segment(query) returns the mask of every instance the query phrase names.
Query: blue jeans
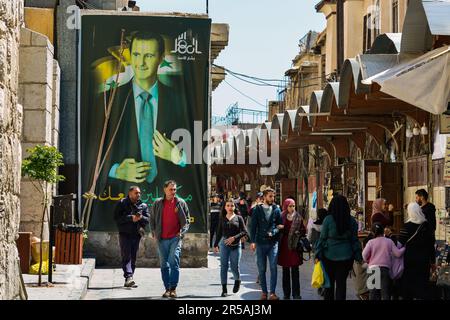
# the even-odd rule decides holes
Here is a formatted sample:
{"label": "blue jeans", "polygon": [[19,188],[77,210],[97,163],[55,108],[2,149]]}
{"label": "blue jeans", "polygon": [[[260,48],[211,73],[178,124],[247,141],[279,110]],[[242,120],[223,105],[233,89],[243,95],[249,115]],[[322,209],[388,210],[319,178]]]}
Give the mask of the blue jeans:
{"label": "blue jeans", "polygon": [[162,279],[166,290],[176,289],[179,279],[180,258],[181,250],[181,241],[180,237],[176,237],[169,239],[160,239],[158,246]]}
{"label": "blue jeans", "polygon": [[277,268],[278,246],[278,242],[272,244],[257,244],[256,247],[257,264],[259,276],[260,284],[261,288],[264,293],[268,293],[267,288],[266,277],[266,273],[267,259],[269,260],[270,276],[270,293],[275,293],[276,286],[277,282]]}
{"label": "blue jeans", "polygon": [[232,275],[233,273],[234,280],[240,280],[239,264],[242,254],[242,249],[240,244],[235,248],[227,246],[223,243],[224,239],[222,238],[219,244],[220,250],[221,277],[221,284],[227,284],[227,278],[228,268],[230,264]]}

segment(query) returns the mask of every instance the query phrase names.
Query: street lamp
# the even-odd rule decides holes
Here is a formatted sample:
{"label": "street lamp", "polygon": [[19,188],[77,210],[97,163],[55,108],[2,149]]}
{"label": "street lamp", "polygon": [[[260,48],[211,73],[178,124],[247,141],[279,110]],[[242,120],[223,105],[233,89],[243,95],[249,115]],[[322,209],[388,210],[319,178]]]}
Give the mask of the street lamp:
{"label": "street lamp", "polygon": [[409,126],[406,128],[406,132],[405,133],[407,138],[412,138],[413,136],[413,132],[412,132],[410,127]]}
{"label": "street lamp", "polygon": [[428,129],[426,125],[425,126],[425,122],[421,128],[421,134],[425,136],[428,135]]}
{"label": "street lamp", "polygon": [[413,135],[416,136],[420,135],[420,129],[417,123],[416,123],[413,129]]}

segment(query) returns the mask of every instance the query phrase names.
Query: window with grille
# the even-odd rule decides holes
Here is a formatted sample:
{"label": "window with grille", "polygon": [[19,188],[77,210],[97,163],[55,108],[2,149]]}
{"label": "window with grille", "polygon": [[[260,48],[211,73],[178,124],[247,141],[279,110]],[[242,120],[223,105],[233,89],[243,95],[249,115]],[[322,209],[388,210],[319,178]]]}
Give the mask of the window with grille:
{"label": "window with grille", "polygon": [[381,17],[380,0],[375,1],[375,5],[373,15],[373,22],[374,36],[374,40],[380,34],[381,24]]}
{"label": "window with grille", "polygon": [[363,34],[363,51],[366,52],[371,48],[372,42],[372,24],[371,22],[372,16],[370,13],[365,16],[364,15],[364,20],[363,29],[364,27]]}
{"label": "window with grille", "polygon": [[399,31],[399,5],[398,0],[392,0],[392,32],[394,33],[398,33]]}

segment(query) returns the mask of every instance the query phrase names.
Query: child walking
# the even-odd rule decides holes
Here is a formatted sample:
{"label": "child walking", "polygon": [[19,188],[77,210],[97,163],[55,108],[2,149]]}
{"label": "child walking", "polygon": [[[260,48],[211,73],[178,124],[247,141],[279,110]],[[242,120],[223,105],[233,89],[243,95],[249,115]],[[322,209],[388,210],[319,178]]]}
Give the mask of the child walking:
{"label": "child walking", "polygon": [[363,251],[363,258],[367,263],[369,267],[369,274],[371,269],[379,268],[381,278],[380,281],[381,288],[377,288],[370,290],[369,300],[390,300],[390,289],[391,285],[390,270],[392,267],[392,257],[394,256],[399,258],[403,256],[405,248],[398,249],[392,240],[384,236],[384,226],[380,223],[374,223],[372,226],[372,230],[374,238],[369,241]]}

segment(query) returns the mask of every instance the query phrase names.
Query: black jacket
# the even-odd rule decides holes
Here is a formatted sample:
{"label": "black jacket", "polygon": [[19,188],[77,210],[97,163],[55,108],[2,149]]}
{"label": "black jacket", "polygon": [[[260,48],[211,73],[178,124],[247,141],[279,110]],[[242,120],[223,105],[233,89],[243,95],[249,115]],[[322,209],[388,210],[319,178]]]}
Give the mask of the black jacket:
{"label": "black jacket", "polygon": [[[138,162],[142,161],[136,118],[132,80],[130,82],[118,88],[114,101],[106,138],[106,142],[103,148],[104,155],[114,134],[117,124],[120,123],[116,136],[100,173],[96,190],[97,196],[109,190],[112,197],[117,197],[120,193],[124,193],[133,185],[139,186],[142,192],[142,201],[151,205],[153,201],[161,196],[162,185],[166,180],[173,179],[181,185],[185,185],[187,181],[196,181],[198,174],[197,166],[191,165],[184,168],[166,160],[156,157],[158,174],[154,181],[150,184],[146,181],[139,183],[125,181],[109,177],[109,171],[114,164],[120,164],[124,159],[133,158]],[[193,133],[192,126],[195,120],[200,118],[197,113],[187,109],[183,90],[176,85],[169,87],[159,81],[158,86],[158,116],[156,129],[170,138],[175,129],[184,128]],[[97,231],[110,231],[115,223],[112,215],[105,214],[114,211],[117,201],[94,201],[91,223]],[[82,123],[82,130],[86,135],[89,128],[89,137],[84,139],[100,140],[104,118],[104,112],[91,112],[89,117],[85,118],[86,128]],[[97,149],[93,147],[84,152],[83,159],[86,168],[83,173],[84,188],[86,192],[91,182],[95,165]],[[103,111],[103,95],[99,95],[99,101],[92,105]],[[121,120],[121,112],[125,112]],[[92,121],[94,125],[89,125]]]}
{"label": "black jacket", "polygon": [[[117,190],[120,192],[128,189],[129,183],[108,176],[111,167],[115,164],[121,164],[124,159],[132,158],[141,163],[142,159],[140,144],[137,127],[134,95],[132,81],[129,83],[119,88],[115,100],[115,104],[111,116],[110,125],[107,134],[107,141],[111,141],[117,124],[120,123],[113,145],[101,173],[101,181],[104,185],[108,183],[116,187],[120,186]],[[172,132],[180,126],[179,121],[173,121],[184,116],[185,107],[177,100],[177,96],[172,89],[159,82],[158,85],[158,113],[156,129],[170,138]],[[167,176],[161,179],[159,173],[164,172],[178,173],[182,168],[166,160],[156,157],[158,175],[154,182],[158,189],[167,178]],[[143,190],[147,190],[151,189],[146,181],[137,185]],[[121,120],[121,114],[124,108],[124,117]],[[175,179],[179,177],[172,177]]]}
{"label": "black jacket", "polygon": [[[276,225],[283,225],[281,211],[276,205],[272,205],[272,211],[271,215],[267,221],[266,219],[264,210],[262,204],[255,207],[251,217],[250,228],[250,238],[252,243],[263,244],[273,244],[279,240],[280,234],[279,230]],[[272,232],[272,237],[268,237],[268,232]]]}
{"label": "black jacket", "polygon": [[239,215],[235,215],[234,219],[229,220],[225,217],[220,217],[218,226],[218,230],[215,242],[214,247],[218,247],[219,243],[222,238],[226,239],[234,236],[235,240],[231,246],[235,246],[239,245],[241,238],[248,235],[248,234],[243,218]]}
{"label": "black jacket", "polygon": [[431,203],[428,202],[427,204],[421,207],[422,210],[426,218],[433,230],[433,233],[436,229],[436,210],[435,206]]}
{"label": "black jacket", "polygon": [[[148,205],[139,201],[135,204],[132,203],[130,199],[127,197],[117,203],[114,216],[119,232],[130,235],[139,235],[139,228],[145,228],[149,223]],[[142,218],[137,222],[133,222],[132,217],[133,215],[137,215],[138,213],[142,214]]]}
{"label": "black jacket", "polygon": [[406,247],[404,259],[405,268],[413,266],[417,267],[421,265],[435,264],[435,244],[432,227],[429,222],[425,222],[421,225],[410,222],[404,224],[399,236],[398,241]]}
{"label": "black jacket", "polygon": [[244,218],[247,218],[249,214],[248,209],[247,203],[245,203],[242,205],[239,203],[237,203],[237,207],[241,216]]}

